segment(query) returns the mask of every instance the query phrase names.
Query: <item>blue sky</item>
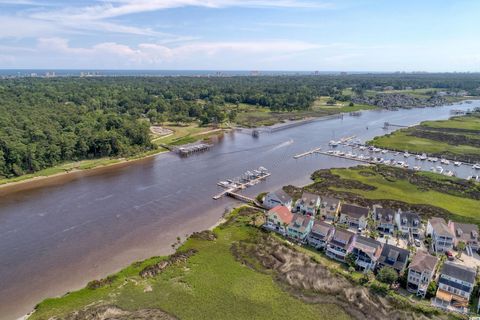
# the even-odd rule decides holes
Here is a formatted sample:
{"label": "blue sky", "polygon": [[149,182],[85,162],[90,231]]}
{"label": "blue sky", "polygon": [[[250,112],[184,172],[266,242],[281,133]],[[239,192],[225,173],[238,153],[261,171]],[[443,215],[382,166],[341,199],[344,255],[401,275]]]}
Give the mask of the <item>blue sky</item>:
{"label": "blue sky", "polygon": [[134,69],[290,70],[354,71],[480,71],[480,1],[474,0],[342,0],[153,0],[76,0],[69,1],[49,0],[0,0],[0,68]]}

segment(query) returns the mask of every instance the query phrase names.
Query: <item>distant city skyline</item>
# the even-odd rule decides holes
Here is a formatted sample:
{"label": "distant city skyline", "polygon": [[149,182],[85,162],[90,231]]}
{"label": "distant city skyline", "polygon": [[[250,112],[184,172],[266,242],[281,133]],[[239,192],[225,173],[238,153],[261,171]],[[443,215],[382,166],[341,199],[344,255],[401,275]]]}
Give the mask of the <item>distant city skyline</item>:
{"label": "distant city skyline", "polygon": [[339,1],[287,0],[80,0],[74,1],[0,0],[0,69],[76,69],[215,70],[354,71],[390,72],[401,71],[452,72],[480,72],[480,44],[478,40],[480,2],[465,0],[461,1],[437,0],[414,1],[348,0]]}

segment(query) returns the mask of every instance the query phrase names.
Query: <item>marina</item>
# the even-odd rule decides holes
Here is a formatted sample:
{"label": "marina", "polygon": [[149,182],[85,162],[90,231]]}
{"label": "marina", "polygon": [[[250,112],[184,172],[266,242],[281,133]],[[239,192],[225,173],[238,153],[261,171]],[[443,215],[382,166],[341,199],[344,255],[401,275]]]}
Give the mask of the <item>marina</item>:
{"label": "marina", "polygon": [[[207,152],[196,152],[187,157],[180,157],[174,153],[166,153],[119,168],[106,168],[93,172],[76,172],[71,175],[36,181],[29,189],[18,192],[0,190],[0,212],[0,248],[3,268],[0,268],[0,310],[11,319],[15,319],[30,311],[35,304],[46,297],[62,295],[66,292],[83,287],[90,279],[100,279],[135,261],[170,253],[172,243],[180,236],[209,228],[217,222],[228,208],[235,204],[230,195],[214,201],[211,196],[229,188],[216,186],[219,181],[239,174],[250,168],[267,167],[271,175],[260,183],[242,190],[243,196],[253,199],[261,192],[277,189],[287,184],[302,185],[309,183],[312,172],[319,169],[354,166],[359,164],[358,160],[327,156],[317,153],[295,160],[293,156],[321,146],[323,151],[329,151],[327,146],[332,137],[332,132],[337,132],[343,136],[357,136],[349,144],[357,144],[356,139],[367,141],[386,133],[381,127],[384,122],[409,125],[428,120],[438,120],[450,117],[450,110],[472,108],[480,104],[475,100],[473,105],[461,105],[393,111],[363,111],[361,116],[337,118],[312,122],[255,138],[251,135],[235,131],[227,135]],[[404,157],[403,152],[382,154],[379,150],[379,157],[409,162],[410,168],[420,166],[427,171],[437,163],[416,160],[414,156]],[[480,173],[465,165],[455,166],[450,160],[450,165],[441,165],[448,170],[456,171],[457,176],[475,178]],[[353,149],[349,146],[339,145],[336,149],[345,153],[368,154],[367,147],[360,145]]]}
{"label": "marina", "polygon": [[237,199],[249,202],[254,202],[256,201],[247,197],[237,193],[237,191],[242,190],[255,185],[261,181],[266,179],[271,175],[266,168],[262,167],[258,167],[260,168],[251,171],[247,171],[239,177],[237,177],[223,181],[218,182],[217,185],[225,189],[225,190],[218,194],[212,197],[214,200],[218,200],[224,196],[227,195]]}

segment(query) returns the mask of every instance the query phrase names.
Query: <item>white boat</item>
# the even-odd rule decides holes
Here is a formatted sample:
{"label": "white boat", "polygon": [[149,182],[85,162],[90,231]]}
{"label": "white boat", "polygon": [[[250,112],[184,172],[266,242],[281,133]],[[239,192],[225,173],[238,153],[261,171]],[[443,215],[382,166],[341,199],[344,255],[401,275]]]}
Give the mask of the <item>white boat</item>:
{"label": "white boat", "polygon": [[450,164],[450,161],[446,159],[442,159],[439,161],[443,164],[448,165]]}
{"label": "white boat", "polygon": [[363,151],[364,150],[367,148],[364,146],[360,146],[359,149]]}
{"label": "white boat", "polygon": [[390,165],[391,163],[391,161],[389,160],[385,160],[383,163],[386,165]]}
{"label": "white boat", "polygon": [[418,156],[418,159],[422,161],[426,160],[427,158],[426,154],[424,152],[422,155]]}
{"label": "white boat", "polygon": [[441,174],[443,173],[444,169],[443,167],[439,166],[436,167],[436,172],[437,172]]}
{"label": "white boat", "polygon": [[433,159],[430,161],[434,162],[437,162],[439,160],[437,159],[439,158],[435,157],[430,158]]}
{"label": "white boat", "polygon": [[345,156],[345,153],[341,151],[337,153],[339,154],[337,155],[341,156]]}
{"label": "white boat", "polygon": [[333,147],[336,147],[340,144],[336,141],[332,140],[329,142],[329,145]]}
{"label": "white boat", "polygon": [[480,164],[478,163],[475,164],[471,167],[476,170],[480,170]]}
{"label": "white boat", "polygon": [[404,153],[404,157],[406,158],[410,157],[410,154],[408,152],[408,151]]}
{"label": "white boat", "polygon": [[454,176],[455,175],[453,171],[449,170],[445,172],[444,175],[450,177]]}
{"label": "white boat", "polygon": [[381,153],[383,154],[385,154],[389,151],[387,150],[382,150]]}
{"label": "white boat", "polygon": [[407,169],[408,167],[409,169],[409,164],[405,162],[402,166],[402,167]]}
{"label": "white boat", "polygon": [[465,179],[468,181],[472,179],[474,177],[470,176],[469,176]]}
{"label": "white boat", "polygon": [[421,169],[421,167],[419,166],[414,166],[413,169],[415,171],[420,171]]}
{"label": "white boat", "polygon": [[454,164],[456,166],[460,166],[461,164],[461,162],[457,161],[455,161]]}
{"label": "white boat", "polygon": [[334,152],[334,150],[328,150],[327,153],[329,154],[333,154]]}

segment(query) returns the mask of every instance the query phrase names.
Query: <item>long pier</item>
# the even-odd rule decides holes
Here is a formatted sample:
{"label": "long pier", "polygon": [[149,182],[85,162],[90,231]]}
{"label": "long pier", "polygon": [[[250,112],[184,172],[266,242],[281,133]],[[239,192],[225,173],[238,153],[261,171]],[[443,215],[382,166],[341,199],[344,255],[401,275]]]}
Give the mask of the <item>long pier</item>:
{"label": "long pier", "polygon": [[294,159],[298,159],[315,153],[320,153],[321,147],[317,147],[319,148],[315,148],[309,151],[299,154],[293,156]]}
{"label": "long pier", "polygon": [[267,172],[255,178],[245,182],[241,183],[237,183],[236,182],[234,186],[227,187],[219,184],[219,186],[226,188],[225,190],[218,194],[211,197],[215,200],[218,200],[224,196],[230,196],[237,199],[248,202],[255,202],[255,200],[249,198],[243,195],[237,193],[237,191],[245,189],[256,184],[261,181],[266,179],[267,178],[272,174]]}

